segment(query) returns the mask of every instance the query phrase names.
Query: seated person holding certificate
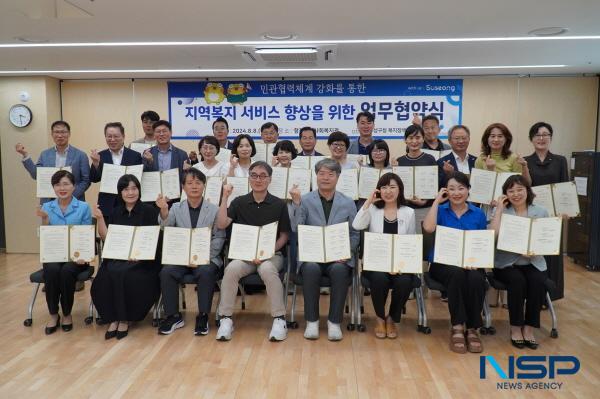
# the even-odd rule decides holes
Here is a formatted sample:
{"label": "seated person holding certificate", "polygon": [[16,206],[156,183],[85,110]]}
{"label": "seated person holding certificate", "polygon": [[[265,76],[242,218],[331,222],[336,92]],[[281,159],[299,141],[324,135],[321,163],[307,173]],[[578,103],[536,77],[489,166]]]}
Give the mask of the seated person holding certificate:
{"label": "seated person holding certificate", "polygon": [[[393,173],[385,173],[379,180],[375,191],[359,210],[353,222],[353,227],[357,230],[363,230],[368,228],[370,232],[390,234],[415,234],[415,219],[414,210],[406,205],[406,200],[404,196],[404,187],[401,178]],[[370,283],[372,300],[377,318],[374,332],[377,338],[389,338],[393,339],[397,337],[396,323],[400,322],[402,310],[412,290],[412,276],[408,274],[396,274],[374,271],[362,271]],[[389,312],[386,317],[385,306],[389,290],[392,290]]]}
{"label": "seated person holding certificate", "polygon": [[[91,151],[90,158],[92,162],[90,169],[90,181],[96,183],[101,181],[103,168],[103,164],[110,164],[126,166],[143,164],[141,154],[124,146],[125,135],[123,126],[119,121],[105,124],[104,132],[105,138],[108,148],[99,152],[95,149]],[[118,195],[104,192],[98,193],[98,204],[105,218],[110,216],[118,200]]]}
{"label": "seated person holding certificate", "polygon": [[[340,327],[343,317],[344,305],[351,276],[351,269],[354,264],[353,259],[338,259],[337,261],[326,263],[304,262],[300,265],[300,270],[303,280],[304,308],[307,325],[303,336],[308,339],[319,339],[319,298],[320,280],[323,275],[328,276],[331,282],[330,304],[327,324],[328,328],[328,339],[334,341],[342,340],[343,335]],[[319,226],[333,225],[346,222],[351,226],[356,214],[356,206],[353,200],[341,193],[336,191],[336,185],[341,172],[341,165],[332,159],[323,159],[315,165],[318,189],[301,196],[296,186],[289,191],[293,199],[294,213],[292,218],[294,226],[300,225]],[[358,246],[360,238],[359,233],[350,227],[350,248],[352,252]]]}
{"label": "seated person holding certificate", "polygon": [[[92,284],[91,291],[92,299],[101,319],[106,323],[110,323],[105,334],[105,339],[115,338],[120,339],[127,337],[130,322],[143,320],[159,296],[159,281],[160,263],[154,260],[147,261],[104,259],[102,264]],[[152,205],[141,202],[141,188],[139,180],[133,175],[127,174],[121,177],[117,183],[118,199],[117,205],[106,219],[98,206],[94,211],[94,216],[97,220],[98,232],[102,240],[106,239],[109,224],[133,226],[149,226],[158,225],[158,209]]]}
{"label": "seated person holding certificate", "polygon": [[[405,131],[406,150],[407,154],[397,159],[397,166],[437,166],[437,162],[433,156],[422,151],[425,135],[423,128],[421,126],[413,124],[408,127]],[[415,196],[407,199],[408,205],[415,210],[415,218],[416,233],[421,234],[421,224],[428,212],[432,204],[432,200],[421,199]]]}
{"label": "seated person holding certificate", "polygon": [[183,171],[183,166],[188,157],[187,153],[183,150],[174,146],[171,142],[171,138],[172,134],[171,125],[168,121],[160,120],[154,123],[153,128],[155,133],[156,145],[144,151],[143,155],[144,169],[145,172],[154,171],[163,171],[176,168],[179,170],[179,177],[181,182]]}
{"label": "seated person holding certificate", "polygon": [[297,157],[297,150],[294,145],[290,140],[284,140],[276,143],[272,154],[272,166],[277,167],[283,167],[287,168],[291,167],[292,160]]}
{"label": "seated person holding certificate", "polygon": [[[45,333],[49,335],[55,332],[60,324],[59,303],[62,309],[63,317],[62,331],[71,331],[73,327],[71,312],[74,299],[75,285],[82,266],[86,263],[80,260],[75,263],[70,261],[63,263],[44,263],[43,265],[46,300],[51,318],[45,329]],[[73,174],[63,169],[55,173],[50,180],[57,198],[49,202],[44,203],[41,208],[38,208],[37,214],[42,220],[42,225],[92,225],[91,211],[87,203],[74,198],[75,178]]]}
{"label": "seated person holding certificate", "polygon": [[334,160],[340,164],[342,170],[347,169],[354,169],[359,167],[358,162],[348,160],[348,149],[350,145],[350,141],[348,136],[344,133],[340,131],[335,131],[330,134],[328,138],[327,144],[330,150],[330,157]]}
{"label": "seated person holding certificate", "polygon": [[239,134],[235,139],[233,143],[233,149],[232,147],[228,172],[227,176],[236,177],[249,177],[249,170],[252,163],[252,157],[256,155],[256,148],[253,140],[248,134]]}
{"label": "seated person holding certificate", "polygon": [[[537,350],[538,344],[535,339],[534,328],[540,328],[540,313],[545,295],[545,282],[547,278],[547,268],[544,256],[528,256],[496,249],[495,262],[493,272],[495,278],[503,282],[506,286],[512,345],[520,349],[526,347]],[[494,216],[489,227],[499,233],[502,214],[506,214],[531,218],[549,217],[547,210],[532,203],[534,196],[530,185],[522,175],[513,175],[508,178],[502,187],[503,195],[498,198]]]}
{"label": "seated person holding certificate", "polygon": [[284,341],[287,336],[287,324],[285,319],[284,288],[279,275],[280,270],[284,267],[284,257],[281,251],[287,243],[290,229],[290,221],[285,201],[274,196],[268,192],[268,187],[271,181],[272,167],[263,161],[256,161],[249,167],[249,177],[251,192],[245,195],[235,198],[227,209],[227,201],[233,190],[231,185],[224,185],[217,221],[217,227],[224,230],[234,223],[255,226],[263,226],[271,223],[278,222],[274,255],[270,259],[264,260],[255,259],[251,262],[234,259],[226,266],[221,287],[221,298],[219,306],[220,325],[215,339],[225,341],[231,340],[233,329],[232,315],[238,289],[238,282],[242,277],[257,272],[265,284],[270,303],[273,324],[268,338],[272,341]]}
{"label": "seated person holding certificate", "polygon": [[[84,193],[90,187],[90,179],[89,175],[90,171],[87,157],[85,153],[69,144],[70,134],[70,127],[68,123],[64,121],[54,121],[51,126],[51,135],[55,145],[43,151],[40,155],[36,164],[34,164],[29,154],[22,143],[17,143],[15,147],[16,151],[22,156],[22,163],[33,179],[37,179],[37,167],[55,167],[57,168],[70,167],[75,180],[75,184],[73,196],[79,200],[84,201],[85,197]],[[53,200],[50,198],[42,198],[39,202],[44,203]]]}
{"label": "seated person holding certificate", "polygon": [[[198,315],[195,322],[194,335],[207,335],[209,331],[208,318],[211,309],[215,285],[222,272],[223,261],[220,255],[225,239],[225,231],[217,228],[217,220],[218,206],[203,200],[203,194],[206,183],[206,176],[195,168],[184,171],[184,178],[183,189],[187,196],[186,200],[174,204],[169,211],[166,199],[161,197],[156,201],[160,209],[160,217],[161,225],[166,226],[189,228],[213,227],[210,242],[210,259],[208,264],[191,267],[164,264],[160,274],[162,297],[166,318],[160,325],[158,330],[159,334],[167,335],[184,326],[184,320],[179,310],[179,287],[185,274],[193,274],[197,287]],[[168,254],[163,253],[163,258]]]}
{"label": "seated person holding certificate", "polygon": [[[478,353],[482,352],[483,348],[477,329],[483,325],[481,316],[485,292],[485,277],[481,270],[435,263],[431,263],[429,273],[432,278],[440,282],[446,289],[451,320],[450,349],[457,353]],[[487,224],[484,212],[467,201],[469,194],[470,184],[467,176],[460,172],[455,172],[447,179],[447,186],[439,191],[423,223],[424,232],[433,233],[438,225],[463,230],[487,230]]]}
{"label": "seated person holding certificate", "polygon": [[[198,144],[198,148],[200,155],[200,162],[192,163],[193,167],[202,172],[205,177],[222,176],[227,176],[229,165],[216,159],[216,157],[219,153],[221,148],[217,139],[213,136],[207,135],[200,140]],[[189,168],[187,161],[185,167],[185,170]]]}

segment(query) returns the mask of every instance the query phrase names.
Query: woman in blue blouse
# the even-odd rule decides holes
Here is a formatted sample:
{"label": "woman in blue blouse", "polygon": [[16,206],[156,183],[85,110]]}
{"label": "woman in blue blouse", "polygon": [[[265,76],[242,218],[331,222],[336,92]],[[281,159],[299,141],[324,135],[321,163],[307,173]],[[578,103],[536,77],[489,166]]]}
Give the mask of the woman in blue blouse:
{"label": "woman in blue blouse", "polygon": [[[71,331],[73,326],[71,312],[73,304],[76,280],[85,262],[79,259],[77,262],[47,263],[43,264],[46,299],[51,319],[44,330],[47,335],[55,333],[60,323],[59,302],[62,309],[63,317],[62,331]],[[91,211],[87,203],[76,199],[73,195],[75,187],[75,178],[70,172],[62,170],[57,172],[52,176],[51,183],[57,198],[49,202],[44,203],[42,207],[38,209],[37,214],[42,220],[42,225],[92,225]]]}
{"label": "woman in blue blouse", "polygon": [[[545,282],[547,278],[547,266],[544,256],[528,256],[497,250],[495,257],[494,277],[504,283],[507,288],[508,307],[511,330],[511,344],[520,349],[526,347],[537,350],[538,345],[534,336],[534,328],[540,328],[540,313],[545,294]],[[532,218],[549,217],[547,209],[533,204],[534,195],[530,185],[522,175],[515,175],[508,178],[503,187],[503,195],[498,198],[495,214],[490,226],[498,235],[502,214],[507,214]]]}
{"label": "woman in blue blouse", "polygon": [[[430,276],[441,283],[446,289],[452,326],[451,330],[450,345],[451,350],[458,353],[481,353],[483,348],[477,329],[483,325],[481,316],[485,292],[485,284],[484,275],[481,270],[435,263],[431,263],[429,271]],[[437,225],[463,230],[483,230],[487,229],[486,217],[483,211],[467,202],[470,186],[468,177],[460,172],[454,172],[448,178],[446,187],[440,190],[423,222],[423,231],[430,233],[435,232]]]}

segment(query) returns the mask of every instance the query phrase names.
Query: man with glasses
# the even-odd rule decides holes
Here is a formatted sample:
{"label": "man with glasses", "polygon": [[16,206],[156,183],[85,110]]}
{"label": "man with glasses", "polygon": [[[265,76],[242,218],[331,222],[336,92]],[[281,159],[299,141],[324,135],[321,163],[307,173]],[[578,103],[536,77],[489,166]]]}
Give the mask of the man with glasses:
{"label": "man with glasses", "polygon": [[447,176],[449,176],[456,171],[464,173],[469,176],[477,158],[473,155],[467,153],[468,148],[470,141],[470,132],[467,126],[461,125],[456,125],[451,128],[448,133],[450,143],[452,151],[451,153],[441,158],[437,161],[439,169],[439,187],[445,187]]}
{"label": "man with glasses", "polygon": [[[142,158],[141,154],[124,146],[125,136],[123,125],[119,122],[106,123],[104,130],[105,138],[108,148],[99,152],[95,149],[91,150],[90,158],[92,162],[90,169],[90,181],[96,183],[101,181],[104,164],[110,164],[126,166],[137,165],[142,164]],[[104,217],[110,216],[117,201],[118,195],[104,192],[98,193],[98,204]]]}
{"label": "man with glasses", "polygon": [[287,326],[285,318],[284,289],[279,273],[284,266],[284,257],[282,251],[288,240],[290,228],[290,222],[286,202],[268,193],[268,187],[271,181],[272,169],[266,162],[258,161],[252,164],[249,169],[249,177],[251,192],[245,195],[235,198],[227,209],[228,199],[233,190],[232,186],[227,184],[223,188],[222,198],[217,219],[217,228],[226,229],[233,223],[257,226],[262,226],[278,221],[278,230],[274,256],[269,259],[262,261],[256,259],[251,262],[233,260],[226,266],[221,286],[221,297],[219,306],[220,324],[217,334],[216,339],[222,341],[228,341],[232,338],[233,326],[232,315],[237,293],[239,280],[245,276],[257,272],[265,284],[270,303],[271,313],[273,320],[272,328],[269,337],[269,341],[284,341],[287,336]]}
{"label": "man with glasses", "polygon": [[[74,147],[69,145],[70,133],[70,127],[68,123],[64,121],[55,121],[51,126],[51,135],[55,145],[41,153],[35,165],[23,144],[17,143],[15,147],[17,153],[22,155],[22,163],[33,179],[37,179],[37,167],[71,167],[71,172],[74,176],[75,180],[75,189],[72,195],[79,200],[85,201],[85,192],[90,185],[90,170],[86,154],[82,151]],[[44,203],[49,201],[53,198],[42,198],[39,202]]]}

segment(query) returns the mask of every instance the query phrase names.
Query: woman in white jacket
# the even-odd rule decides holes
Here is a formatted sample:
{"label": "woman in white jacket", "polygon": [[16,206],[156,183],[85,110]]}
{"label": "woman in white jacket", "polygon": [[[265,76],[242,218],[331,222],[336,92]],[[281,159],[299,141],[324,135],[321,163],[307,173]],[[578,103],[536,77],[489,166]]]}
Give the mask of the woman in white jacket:
{"label": "woman in white jacket", "polygon": [[[415,234],[415,215],[414,210],[406,205],[402,180],[395,173],[385,173],[379,180],[375,190],[370,197],[359,210],[353,222],[354,229],[363,230],[368,228],[370,232],[390,234]],[[371,296],[377,317],[376,324],[374,331],[377,338],[397,338],[397,329],[395,323],[400,322],[401,313],[412,289],[412,278],[410,274],[395,274],[382,272],[364,271],[364,275],[369,280],[371,287]],[[389,312],[386,317],[385,305],[390,288],[392,291]]]}

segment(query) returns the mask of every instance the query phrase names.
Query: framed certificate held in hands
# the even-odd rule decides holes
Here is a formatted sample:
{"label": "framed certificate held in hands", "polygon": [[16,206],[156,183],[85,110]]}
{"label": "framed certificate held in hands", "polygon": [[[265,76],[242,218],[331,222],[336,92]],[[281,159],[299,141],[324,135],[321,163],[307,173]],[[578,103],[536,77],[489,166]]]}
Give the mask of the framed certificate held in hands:
{"label": "framed certificate held in hands", "polygon": [[154,260],[156,256],[156,252],[160,231],[160,226],[134,226],[111,224],[108,227],[107,235],[104,243],[102,256],[107,259],[128,260]]}
{"label": "framed certificate held in hands", "polygon": [[169,199],[175,199],[180,198],[181,192],[179,176],[179,170],[175,168],[167,170],[163,171],[143,172],[141,182],[141,201],[146,202],[155,202],[159,194],[161,194]]}
{"label": "framed certificate held in hands", "polygon": [[527,256],[544,255],[556,255],[560,254],[560,246],[562,234],[562,218],[558,217],[538,218],[531,218],[512,215],[506,213],[502,215],[498,236],[497,249]]}
{"label": "framed certificate held in hands", "polygon": [[163,265],[168,264],[172,265],[193,266],[205,265],[210,263],[210,250],[212,231],[212,227],[195,228],[165,227],[164,230],[162,256],[161,262]]}
{"label": "framed certificate held in hands", "polygon": [[298,255],[299,261],[304,262],[326,263],[351,258],[351,254],[349,230],[348,222],[325,226],[298,225]]}
{"label": "framed certificate held in hands", "polygon": [[70,166],[60,168],[54,167],[42,167],[38,166],[36,169],[36,198],[56,198],[56,195],[52,186],[51,181],[52,176],[58,171],[63,170],[70,172],[73,172]]}
{"label": "framed certificate held in hands", "polygon": [[278,222],[274,222],[263,226],[256,226],[233,223],[232,228],[228,257],[231,259],[236,259],[250,262],[256,259],[261,260],[270,259],[275,253],[275,248],[277,237]]}
{"label": "framed certificate held in hands", "polygon": [[91,262],[95,257],[95,225],[45,225],[40,227],[39,235],[40,241],[40,262],[44,263],[65,262],[82,260],[86,262]]}
{"label": "framed certificate held in hands", "polygon": [[535,195],[533,202],[535,204],[544,207],[548,212],[550,216],[566,215],[569,217],[578,217],[580,213],[579,201],[575,183],[571,181],[570,182],[566,182],[547,185],[535,186],[531,188]]}
{"label": "framed certificate held in hands", "polygon": [[486,268],[490,269],[494,267],[494,250],[495,234],[493,230],[462,230],[438,225],[436,229],[434,249],[434,262],[447,265],[451,265],[459,267],[482,268]]}
{"label": "framed certificate held in hands", "polygon": [[423,251],[423,236],[419,234],[411,235],[402,235],[365,232],[364,237],[363,266],[363,270],[393,273],[422,273]]}

